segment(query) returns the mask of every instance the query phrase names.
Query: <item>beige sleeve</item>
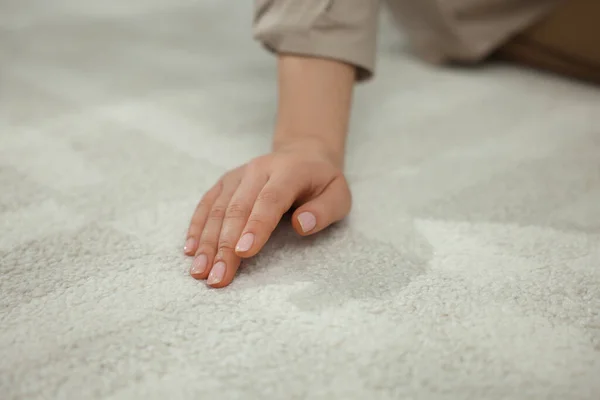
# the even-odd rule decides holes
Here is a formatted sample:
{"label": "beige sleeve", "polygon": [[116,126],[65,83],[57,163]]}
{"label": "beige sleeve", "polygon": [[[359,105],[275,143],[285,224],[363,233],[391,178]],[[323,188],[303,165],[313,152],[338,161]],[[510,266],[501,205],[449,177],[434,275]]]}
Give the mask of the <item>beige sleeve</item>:
{"label": "beige sleeve", "polygon": [[334,59],[357,66],[357,76],[359,80],[368,79],[374,73],[379,0],[255,0],[255,9],[253,33],[255,38],[271,51],[278,53],[286,53]]}

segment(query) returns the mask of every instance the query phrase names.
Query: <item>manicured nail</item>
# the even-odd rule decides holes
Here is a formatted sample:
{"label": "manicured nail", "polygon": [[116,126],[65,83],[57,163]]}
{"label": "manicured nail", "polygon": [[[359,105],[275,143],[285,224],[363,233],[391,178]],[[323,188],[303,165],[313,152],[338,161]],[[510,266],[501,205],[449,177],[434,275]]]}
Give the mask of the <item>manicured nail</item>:
{"label": "manicured nail", "polygon": [[208,260],[206,255],[204,254],[200,254],[194,259],[190,272],[191,275],[198,275],[202,274],[205,270],[207,265]]}
{"label": "manicured nail", "polygon": [[224,262],[220,261],[214,265],[209,275],[207,280],[207,284],[212,285],[220,283],[222,281],[225,274],[226,266]]}
{"label": "manicured nail", "polygon": [[241,237],[236,246],[236,251],[239,252],[245,252],[249,250],[252,246],[254,242],[255,238],[254,234],[250,233],[246,233]]}
{"label": "manicured nail", "polygon": [[184,246],[184,251],[185,253],[189,253],[194,247],[196,242],[194,238],[191,237],[187,239]]}
{"label": "manicured nail", "polygon": [[308,212],[304,212],[300,214],[299,214],[297,218],[301,226],[303,232],[305,233],[310,231],[314,229],[316,225],[316,218],[312,213]]}

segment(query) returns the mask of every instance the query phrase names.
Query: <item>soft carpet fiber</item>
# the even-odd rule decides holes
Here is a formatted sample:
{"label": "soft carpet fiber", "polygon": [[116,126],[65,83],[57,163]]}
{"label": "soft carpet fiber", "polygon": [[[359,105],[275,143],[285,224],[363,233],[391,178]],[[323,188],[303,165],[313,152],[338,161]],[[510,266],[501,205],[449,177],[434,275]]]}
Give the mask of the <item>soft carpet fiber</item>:
{"label": "soft carpet fiber", "polygon": [[187,276],[190,262],[181,252],[187,221],[201,194],[227,169],[268,149],[275,106],[274,59],[250,39],[251,2],[172,0],[99,1],[61,0],[3,0],[0,4],[0,327],[0,398],[7,399],[600,399],[600,92],[595,88],[508,66],[494,65],[479,69],[436,69],[419,63],[405,51],[401,37],[387,25],[382,27],[377,81],[358,87],[347,169],[356,201],[350,219],[314,238],[300,239],[284,223],[262,254],[249,262],[229,288],[215,291]]}

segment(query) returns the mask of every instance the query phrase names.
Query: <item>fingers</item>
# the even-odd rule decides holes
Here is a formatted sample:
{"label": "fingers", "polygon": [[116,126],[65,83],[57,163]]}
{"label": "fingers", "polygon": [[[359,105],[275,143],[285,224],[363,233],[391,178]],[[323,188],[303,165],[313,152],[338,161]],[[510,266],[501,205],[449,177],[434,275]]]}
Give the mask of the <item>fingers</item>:
{"label": "fingers", "polygon": [[[249,171],[240,184],[231,199],[228,206],[223,220],[218,243],[218,249],[217,254],[214,260],[214,264],[207,280],[208,285],[218,288],[226,286],[232,281],[237,271],[240,264],[240,257],[236,254],[235,247],[239,240],[243,229],[246,224],[255,202],[268,178],[266,174],[262,173]],[[248,235],[244,240],[248,240]]]}
{"label": "fingers", "polygon": [[243,229],[235,250],[238,255],[245,258],[253,256],[259,252],[265,244],[277,226],[282,217],[291,207],[303,188],[303,180],[289,174],[276,176],[272,176],[262,189],[258,194],[251,212]]}
{"label": "fingers", "polygon": [[197,248],[190,272],[193,277],[197,279],[205,279],[208,275],[216,255],[219,237],[223,220],[231,198],[239,184],[239,180],[233,179],[224,179],[221,184],[220,193],[212,205],[204,218],[205,222],[199,239]]}
{"label": "fingers", "polygon": [[304,236],[316,233],[324,229],[333,223],[340,221],[350,212],[351,206],[351,194],[344,177],[339,175],[318,195],[299,207],[294,213],[292,217],[292,224],[295,230],[300,234]]}
{"label": "fingers", "polygon": [[189,273],[196,279],[207,279],[207,284],[216,288],[227,286],[233,279],[239,267],[241,259],[253,256],[259,252],[268,240],[283,216],[294,204],[302,204],[293,214],[292,224],[295,230],[302,235],[309,235],[320,231],[331,224],[344,218],[351,209],[351,196],[343,174],[338,175],[325,186],[315,186],[314,172],[310,173],[301,169],[293,172],[289,171],[267,176],[268,169],[246,165],[244,169],[239,169],[228,174],[204,196],[196,208],[189,227],[185,250],[187,255],[196,254]]}
{"label": "fingers", "polygon": [[222,181],[221,181],[208,191],[197,205],[192,217],[188,230],[184,247],[184,253],[191,256],[196,253],[199,243],[200,237],[208,216],[213,204],[216,200],[221,192],[222,188]]}

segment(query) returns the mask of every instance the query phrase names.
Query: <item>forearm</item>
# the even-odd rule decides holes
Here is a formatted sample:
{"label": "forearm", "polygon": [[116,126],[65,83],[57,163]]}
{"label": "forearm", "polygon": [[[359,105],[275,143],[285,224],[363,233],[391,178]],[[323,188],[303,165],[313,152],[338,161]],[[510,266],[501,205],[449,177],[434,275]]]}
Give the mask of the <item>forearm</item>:
{"label": "forearm", "polygon": [[274,149],[286,146],[305,143],[315,143],[331,154],[337,163],[343,165],[345,145],[348,128],[353,88],[355,81],[355,67],[345,63],[327,59],[287,55],[278,55],[278,83],[279,91],[278,112],[273,145]]}

